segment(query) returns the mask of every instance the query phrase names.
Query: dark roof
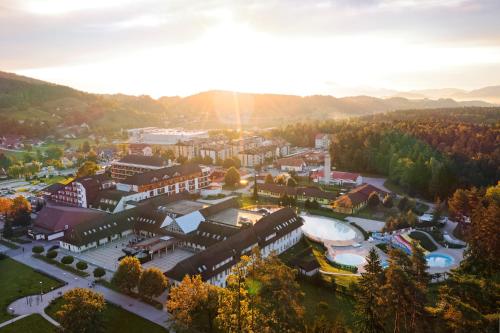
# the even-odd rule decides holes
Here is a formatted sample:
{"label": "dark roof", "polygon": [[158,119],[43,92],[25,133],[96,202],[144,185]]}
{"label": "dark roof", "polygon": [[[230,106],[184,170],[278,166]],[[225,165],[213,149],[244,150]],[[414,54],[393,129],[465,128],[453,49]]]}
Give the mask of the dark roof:
{"label": "dark roof", "polygon": [[[283,208],[259,220],[255,225],[242,229],[227,239],[214,244],[205,250],[194,255],[178,263],[170,270],[164,273],[166,276],[180,282],[185,275],[195,275],[200,274],[203,280],[207,280],[219,273],[231,267],[240,260],[240,256],[244,254],[248,254],[252,247],[257,245],[261,248],[287,233],[302,226],[302,221],[291,208]],[[227,263],[219,267],[215,267],[218,263],[231,258]],[[272,239],[267,237],[272,235]]]}
{"label": "dark roof", "polygon": [[161,167],[165,166],[165,162],[166,161],[161,158],[156,156],[152,156],[136,155],[131,154],[124,157],[117,162],[122,163],[124,163],[141,165],[148,166]]}
{"label": "dark roof", "polygon": [[42,191],[47,193],[51,195],[57,193],[58,191],[66,185],[59,183],[55,183],[53,184],[48,186],[42,189]]}
{"label": "dark roof", "polygon": [[164,235],[166,234],[165,230],[160,227],[167,216],[166,212],[165,214],[157,210],[153,210],[147,206],[141,206],[136,209],[134,216],[134,229],[137,231],[141,230],[153,233],[159,235]]}
{"label": "dark roof", "polygon": [[279,194],[280,195],[284,195],[285,193],[289,196],[295,196],[296,194],[296,188],[294,187],[276,184],[274,183],[267,183],[262,184],[258,184],[257,186],[259,191],[260,190],[267,191],[273,193]]}
{"label": "dark roof", "polygon": [[107,215],[106,213],[100,211],[84,208],[59,205],[47,205],[39,212],[34,224],[34,226],[50,232],[59,232],[93,220],[99,219]]}
{"label": "dark roof", "polygon": [[106,190],[98,192],[94,199],[90,204],[92,208],[101,209],[99,210],[109,211],[113,212],[120,201],[122,197],[132,194],[129,192],[112,189],[109,190]]}
{"label": "dark roof", "polygon": [[209,221],[201,222],[196,230],[188,234],[186,241],[205,247],[208,247],[225,240],[229,237],[239,232],[241,230],[237,227],[231,226],[218,223],[214,223]]}
{"label": "dark roof", "polygon": [[384,196],[388,193],[370,184],[364,184],[353,189],[335,201],[335,205],[341,207],[346,207],[355,206],[367,201],[370,194],[374,192],[379,194],[380,196]]}
{"label": "dark roof", "polygon": [[232,198],[227,200],[226,200],[210,206],[200,209],[200,213],[204,216],[202,217],[208,218],[224,210],[231,208],[238,208],[239,204],[236,198]]}
{"label": "dark roof", "polygon": [[82,177],[75,179],[74,182],[80,183],[85,188],[86,200],[89,203],[95,202],[97,196],[102,189],[105,184],[112,184],[113,181],[106,172],[101,174],[97,174],[92,176]]}
{"label": "dark roof", "polygon": [[297,195],[300,195],[313,198],[321,198],[330,200],[334,200],[336,197],[335,193],[331,192],[324,191],[316,187],[300,187],[298,188],[297,189]]}
{"label": "dark roof", "polygon": [[101,218],[93,219],[84,223],[76,225],[70,229],[64,236],[64,240],[69,243],[78,246],[85,245],[124,231],[133,229],[134,214],[136,214],[136,209],[131,209],[114,214],[107,214]]}
{"label": "dark roof", "polygon": [[201,172],[201,168],[196,164],[188,164],[184,165],[180,165],[162,168],[161,169],[153,170],[131,176],[120,182],[122,183],[132,185],[144,185],[154,183],[160,181],[164,179],[192,174],[197,172]]}

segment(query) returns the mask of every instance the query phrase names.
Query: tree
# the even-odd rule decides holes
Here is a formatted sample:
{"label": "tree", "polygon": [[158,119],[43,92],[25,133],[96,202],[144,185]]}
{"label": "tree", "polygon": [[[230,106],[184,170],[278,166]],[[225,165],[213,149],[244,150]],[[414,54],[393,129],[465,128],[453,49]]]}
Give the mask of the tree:
{"label": "tree", "polygon": [[47,149],[46,152],[47,159],[56,160],[58,160],[62,158],[64,154],[64,152],[62,148],[56,146],[52,146]]}
{"label": "tree", "polygon": [[88,267],[87,263],[82,261],[79,261],[78,263],[77,261],[76,268],[82,271],[86,270]]}
{"label": "tree", "polygon": [[36,245],[38,246],[33,246],[32,248],[32,252],[36,254],[40,254],[44,252],[44,247],[42,246]]}
{"label": "tree", "polygon": [[428,285],[430,281],[430,277],[427,271],[428,267],[424,252],[420,246],[418,246],[416,242],[412,242],[411,245],[412,252],[411,261],[411,269],[409,270],[411,277],[413,287],[411,296],[410,319],[410,328],[412,332],[426,332],[425,322],[426,323],[425,317],[426,315],[424,306],[425,307]]}
{"label": "tree", "polygon": [[31,220],[30,212],[31,214],[31,205],[29,201],[24,197],[19,195],[14,198],[12,202],[11,211],[11,215],[13,219],[15,224],[22,225],[28,225]]}
{"label": "tree", "polygon": [[12,210],[12,206],[13,204],[12,199],[5,197],[0,197],[0,214],[2,214],[6,217]]}
{"label": "tree", "polygon": [[405,196],[401,198],[397,206],[398,206],[398,209],[402,212],[407,210],[408,209],[409,201],[407,197]]}
{"label": "tree", "polygon": [[112,283],[116,285],[120,289],[125,292],[130,293],[138,285],[139,281],[142,271],[141,262],[135,257],[127,256],[120,261],[118,268],[114,274],[112,279]]}
{"label": "tree", "polygon": [[287,180],[287,181],[286,185],[292,187],[296,187],[298,185],[296,180],[294,178],[290,177]]}
{"label": "tree", "polygon": [[258,190],[257,177],[255,173],[254,177],[253,194],[253,199],[256,200],[258,199]]}
{"label": "tree", "polygon": [[442,203],[439,197],[437,197],[434,206],[433,213],[432,222],[437,223],[441,221],[443,210]]}
{"label": "tree", "polygon": [[392,196],[388,194],[387,193],[382,202],[382,203],[384,207],[389,208],[389,209],[393,207],[394,203],[393,202]]}
{"label": "tree", "polygon": [[248,291],[248,287],[246,281],[246,275],[248,271],[248,265],[251,259],[247,256],[242,256],[237,264],[231,269],[231,273],[226,280],[226,288],[221,290],[221,300],[217,317],[220,328],[223,332],[252,332],[256,326],[253,319],[259,316],[253,304],[252,299]]}
{"label": "tree", "polygon": [[240,183],[240,175],[237,169],[233,167],[230,167],[227,171],[225,175],[224,180],[225,184],[229,186],[233,186]]}
{"label": "tree", "polygon": [[85,161],[79,168],[77,172],[77,177],[85,177],[95,175],[96,173],[99,169],[99,167],[95,162],[91,161]]}
{"label": "tree", "polygon": [[91,148],[90,149],[90,145],[88,141],[85,141],[83,144],[81,149],[84,154],[85,152],[85,154],[89,152]]}
{"label": "tree", "polygon": [[62,305],[61,310],[56,312],[56,316],[64,331],[75,333],[104,332],[103,319],[103,312],[105,308],[105,303],[103,295],[84,288],[76,288],[66,292],[63,296],[64,305]]}
{"label": "tree", "polygon": [[470,212],[468,196],[467,191],[463,189],[457,189],[453,194],[453,195],[448,201],[448,206],[450,217],[455,221],[460,223],[464,223],[468,216],[470,216]]}
{"label": "tree", "polygon": [[69,255],[68,256],[64,256],[61,260],[61,264],[62,263],[66,265],[70,265],[69,264],[73,263],[74,259],[74,257]]}
{"label": "tree", "polygon": [[468,244],[469,245],[464,257],[465,260],[462,263],[462,267],[468,272],[485,276],[493,276],[500,271],[500,257],[498,254],[500,247],[500,204],[492,197],[487,197],[477,205],[471,218],[470,227],[467,234]]}
{"label": "tree", "polygon": [[356,301],[355,310],[355,326],[360,333],[376,333],[384,331],[384,318],[383,309],[380,305],[382,295],[381,293],[381,289],[384,283],[384,275],[380,260],[375,248],[371,248],[367,257],[365,267],[364,265],[365,272],[361,274],[361,277],[355,289],[355,297]]}
{"label": "tree", "polygon": [[138,290],[141,296],[145,297],[146,299],[151,300],[152,298],[160,295],[166,290],[168,283],[167,279],[159,269],[155,267],[151,267],[144,270],[141,275],[138,285]]}
{"label": "tree", "polygon": [[5,238],[9,238],[13,237],[13,232],[12,225],[10,221],[5,221],[4,227],[2,232],[2,236]]}
{"label": "tree", "polygon": [[56,258],[58,254],[57,251],[53,250],[51,250],[47,252],[46,257],[50,259],[52,259]]}
{"label": "tree", "polygon": [[166,306],[173,319],[175,325],[183,329],[191,327],[199,331],[208,332],[213,332],[215,328],[215,319],[217,315],[219,307],[219,300],[223,300],[219,296],[221,293],[221,288],[209,284],[202,281],[200,275],[192,276],[186,275],[178,286],[171,288]]}
{"label": "tree", "polygon": [[279,185],[286,185],[286,179],[285,175],[281,174],[281,175],[276,176],[274,180],[275,183]]}
{"label": "tree", "polygon": [[303,321],[304,309],[301,303],[301,290],[299,285],[296,280],[296,276],[297,272],[285,264],[275,255],[271,255],[263,259],[258,252],[254,252],[252,261],[248,263],[248,275],[246,279],[246,284],[250,299],[250,309],[253,310],[252,305],[253,303],[261,317],[259,321],[262,326],[268,328],[270,332],[303,332]]}
{"label": "tree", "polygon": [[375,192],[373,192],[369,194],[367,205],[368,203],[369,208],[374,209],[379,205],[380,201],[380,199],[377,193]]}
{"label": "tree", "polygon": [[93,276],[97,279],[99,279],[103,277],[106,273],[104,269],[100,267],[96,267],[98,268],[95,268],[93,272]]}
{"label": "tree", "polygon": [[274,179],[272,175],[271,174],[267,174],[265,178],[265,184],[274,184]]}

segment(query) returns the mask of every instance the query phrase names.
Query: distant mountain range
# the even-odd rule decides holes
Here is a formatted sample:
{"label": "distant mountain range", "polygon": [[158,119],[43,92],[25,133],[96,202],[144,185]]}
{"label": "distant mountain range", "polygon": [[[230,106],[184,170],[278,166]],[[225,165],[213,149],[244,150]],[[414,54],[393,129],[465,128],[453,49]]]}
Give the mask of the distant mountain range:
{"label": "distant mountain range", "polygon": [[496,86],[490,86],[478,89],[468,91],[454,88],[433,89],[419,90],[414,90],[406,92],[398,92],[390,95],[394,97],[401,97],[411,99],[418,99],[427,98],[431,99],[442,98],[450,98],[458,101],[473,100],[478,100],[495,104],[500,104],[500,85]]}
{"label": "distant mountain range", "polygon": [[500,101],[500,87],[489,87],[469,92],[455,89],[416,91],[398,94],[388,98],[379,98],[367,96],[339,97],[317,95],[304,97],[291,95],[237,93],[226,91],[208,91],[185,97],[163,97],[156,99],[146,96],[112,95],[85,93],[72,88],[0,71],[0,117],[10,118],[20,120],[42,121],[49,126],[74,125],[85,123],[96,129],[111,130],[143,126],[170,126],[192,128],[209,128],[228,127],[257,128],[277,126],[303,120],[346,118],[352,116],[368,115],[395,110],[462,107],[469,106],[493,106],[481,97],[496,98]]}

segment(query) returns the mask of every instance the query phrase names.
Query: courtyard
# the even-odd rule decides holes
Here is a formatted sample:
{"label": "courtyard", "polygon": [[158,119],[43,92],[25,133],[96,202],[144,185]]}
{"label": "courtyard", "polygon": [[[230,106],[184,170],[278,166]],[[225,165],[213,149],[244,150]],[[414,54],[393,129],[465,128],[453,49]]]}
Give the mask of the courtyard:
{"label": "courtyard", "polygon": [[[101,267],[112,272],[116,271],[119,263],[119,258],[124,256],[126,254],[121,250],[128,247],[129,242],[137,237],[133,235],[129,235],[129,236],[107,243],[96,248],[91,249],[81,253],[75,253],[62,249],[59,251],[66,253],[90,264]],[[174,267],[177,263],[194,254],[195,253],[180,248],[176,248],[172,250],[170,249],[166,252],[168,253],[162,252],[154,254],[153,259],[142,266],[147,267],[158,267],[161,271],[166,271]]]}

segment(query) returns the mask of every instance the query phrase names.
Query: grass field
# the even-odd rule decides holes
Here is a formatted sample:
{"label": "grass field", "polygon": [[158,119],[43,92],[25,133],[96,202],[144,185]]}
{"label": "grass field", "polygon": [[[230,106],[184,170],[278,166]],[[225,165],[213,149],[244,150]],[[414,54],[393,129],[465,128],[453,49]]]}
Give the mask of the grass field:
{"label": "grass field", "polygon": [[[342,321],[347,327],[352,328],[353,326],[353,320],[354,300],[349,296],[334,292],[323,287],[317,286],[305,281],[301,281],[300,283],[304,296],[302,303],[305,310],[305,317],[306,323],[310,323],[314,321],[315,316],[323,314],[330,320],[335,321]],[[327,308],[324,308],[324,303],[327,303]],[[321,307],[319,303],[323,303]]]}
{"label": "grass field", "polygon": [[31,268],[27,266],[17,262],[10,258],[0,259],[0,270],[1,274],[0,285],[0,322],[3,322],[14,317],[7,313],[7,306],[17,299],[26,296],[40,293],[40,280],[42,283],[42,287],[44,292],[50,291],[53,288],[57,288],[63,285],[63,283],[35,271]]}
{"label": "grass field", "polygon": [[57,332],[56,328],[39,314],[33,314],[14,322],[4,327],[0,328],[0,333],[18,333],[25,332],[48,333],[53,333]]}
{"label": "grass field", "polygon": [[[110,333],[133,333],[137,332],[160,333],[164,333],[168,332],[166,329],[154,323],[149,321],[113,304],[107,303],[104,312],[105,332]],[[48,315],[57,320],[55,314],[61,307],[64,303],[63,298],[58,298],[55,302],[50,305],[44,310]],[[166,320],[166,313],[165,318]]]}

